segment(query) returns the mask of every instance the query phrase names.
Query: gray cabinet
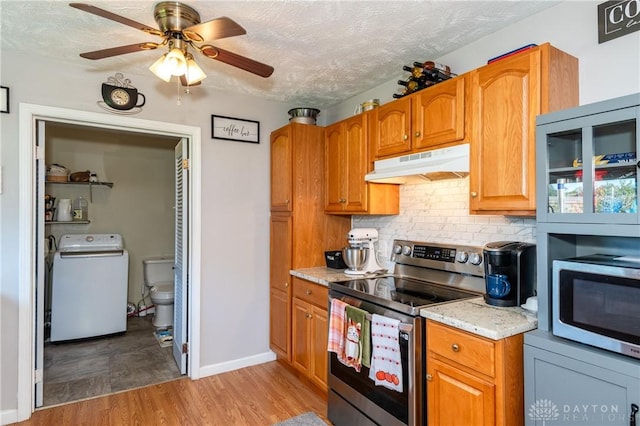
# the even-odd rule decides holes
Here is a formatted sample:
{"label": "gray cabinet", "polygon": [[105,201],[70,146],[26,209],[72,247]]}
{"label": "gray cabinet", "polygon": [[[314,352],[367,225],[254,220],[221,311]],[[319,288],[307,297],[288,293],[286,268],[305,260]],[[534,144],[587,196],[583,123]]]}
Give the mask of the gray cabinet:
{"label": "gray cabinet", "polygon": [[[525,388],[525,422],[526,426],[541,425],[594,425],[629,426],[632,404],[640,405],[640,363],[628,357],[614,355],[610,356],[582,345],[569,343],[540,332],[534,332],[525,337],[524,356],[525,382],[531,384]],[[546,346],[547,349],[541,349],[537,346]],[[637,423],[640,425],[640,415]]]}
{"label": "gray cabinet", "polygon": [[538,220],[546,222],[640,224],[638,212],[638,156],[640,141],[640,93],[617,99],[562,111],[537,117],[536,142],[538,163],[537,178],[537,208]]}
{"label": "gray cabinet", "polygon": [[536,200],[538,329],[524,335],[525,388],[525,420],[527,425],[630,425],[630,404],[640,405],[640,361],[636,359],[554,336],[552,328],[551,269],[554,260],[597,253],[640,255],[640,216],[638,212],[638,154],[640,150],[640,93],[544,115],[537,117],[536,138],[537,169],[536,174]]}

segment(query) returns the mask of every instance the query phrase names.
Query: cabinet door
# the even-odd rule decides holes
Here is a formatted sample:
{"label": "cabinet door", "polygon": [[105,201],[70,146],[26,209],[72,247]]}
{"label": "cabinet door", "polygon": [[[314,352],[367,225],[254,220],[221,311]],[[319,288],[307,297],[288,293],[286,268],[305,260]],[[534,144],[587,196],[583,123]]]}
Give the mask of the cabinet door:
{"label": "cabinet door", "polygon": [[270,290],[270,348],[280,357],[288,361],[290,360],[291,336],[290,298],[287,291],[283,291],[272,288]]}
{"label": "cabinet door", "polygon": [[346,153],[347,168],[346,175],[346,203],[345,210],[351,212],[367,212],[367,184],[364,178],[368,170],[368,161],[367,136],[364,115],[357,115],[345,121],[344,130],[344,146]]}
{"label": "cabinet door", "polygon": [[328,315],[327,310],[316,306],[311,306],[310,337],[310,347],[311,367],[309,372],[311,380],[323,389],[327,390],[327,380],[328,358],[327,346],[328,336]]}
{"label": "cabinet door", "polygon": [[293,186],[292,175],[293,171],[292,156],[292,137],[290,127],[285,127],[273,132],[271,136],[271,211],[292,211],[292,190]]}
{"label": "cabinet door", "polygon": [[429,375],[427,385],[427,396],[428,400],[427,417],[429,426],[491,425],[495,425],[495,386],[491,383],[461,371],[447,364],[428,357],[427,362]]}
{"label": "cabinet door", "polygon": [[373,127],[374,132],[370,141],[375,159],[399,154],[411,151],[411,97],[406,97],[383,105],[375,110]]}
{"label": "cabinet door", "polygon": [[640,379],[622,374],[607,368],[608,365],[595,365],[525,344],[524,356],[525,370],[525,418],[527,426],[540,425],[549,425],[553,423],[566,424],[628,426],[631,412],[631,404],[640,405]]}
{"label": "cabinet door", "polygon": [[340,122],[325,128],[325,211],[332,212],[343,212],[346,201],[346,180],[348,166],[344,141],[344,131],[345,127],[344,122]]}
{"label": "cabinet door", "polygon": [[421,150],[445,144],[450,145],[464,140],[465,134],[465,75],[440,83],[422,91],[414,96],[413,115],[413,120],[412,124],[414,133],[413,150]]}
{"label": "cabinet door", "polygon": [[292,345],[291,362],[294,367],[303,373],[308,374],[310,365],[310,304],[297,298],[293,298],[292,307]]}
{"label": "cabinet door", "polygon": [[290,311],[291,289],[289,272],[291,268],[292,232],[292,222],[291,215],[272,215],[270,230],[271,235],[270,258],[270,346],[280,357],[289,360],[291,345],[291,322]]}
{"label": "cabinet door", "polygon": [[476,213],[511,213],[521,215],[535,215],[535,118],[540,112],[540,51],[535,49],[528,53],[522,53],[511,58],[502,60],[480,68],[472,73],[473,131],[473,142],[471,146],[470,183],[470,210]]}

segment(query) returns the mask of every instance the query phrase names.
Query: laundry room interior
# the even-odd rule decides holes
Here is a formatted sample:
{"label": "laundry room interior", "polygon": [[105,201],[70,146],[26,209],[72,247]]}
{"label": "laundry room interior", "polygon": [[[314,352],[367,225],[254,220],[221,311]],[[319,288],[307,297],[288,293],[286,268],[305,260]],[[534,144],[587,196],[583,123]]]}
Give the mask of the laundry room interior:
{"label": "laundry room interior", "polygon": [[[152,324],[153,310],[143,272],[143,260],[161,257],[173,259],[175,244],[175,148],[180,140],[175,137],[119,131],[115,129],[95,128],[57,122],[45,122],[45,164],[48,169],[53,165],[65,167],[70,174],[88,171],[91,175],[91,183],[58,183],[46,176],[44,189],[45,199],[52,200],[45,207],[56,209],[61,200],[70,200],[73,212],[81,196],[87,203],[86,217],[60,220],[59,212],[52,210],[44,224],[45,284],[45,382],[44,393],[45,405],[63,402],[52,398],[53,391],[65,398],[78,399],[124,388],[170,379],[179,374],[169,348],[157,339],[159,329]],[[127,303],[120,308],[129,315],[129,339],[122,336],[96,338],[89,341],[50,343],[51,298],[55,263],[54,256],[63,235],[116,234],[122,237],[123,247],[128,253]],[[130,349],[119,345],[136,347],[136,333],[142,333],[150,342],[145,356],[149,362],[136,368],[127,367],[126,376],[143,373],[139,380],[127,379],[128,383],[120,383],[114,387],[114,371],[108,372],[109,353],[119,353],[121,358]],[[72,361],[72,353],[86,357],[94,355],[105,358],[101,361],[87,362],[85,371]],[[73,305],[98,306],[102,300],[82,300],[87,297],[74,297]],[[67,378],[58,370],[66,364],[71,371]],[[166,354],[157,354],[153,344],[165,350]],[[150,368],[170,369],[153,373]],[[117,375],[125,375],[122,370]],[[59,386],[64,382],[64,389]]]}

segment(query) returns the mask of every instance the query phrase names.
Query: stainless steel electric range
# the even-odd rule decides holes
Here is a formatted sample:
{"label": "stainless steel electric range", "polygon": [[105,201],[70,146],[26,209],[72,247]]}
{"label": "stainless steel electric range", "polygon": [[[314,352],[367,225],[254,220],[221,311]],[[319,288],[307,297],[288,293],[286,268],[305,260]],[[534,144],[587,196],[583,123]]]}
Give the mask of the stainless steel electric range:
{"label": "stainless steel electric range", "polygon": [[329,376],[328,417],[337,426],[370,425],[422,425],[426,420],[426,391],[425,376],[426,340],[424,319],[420,315],[420,310],[431,305],[475,297],[483,294],[485,286],[482,247],[395,240],[390,259],[396,263],[392,275],[353,279],[329,284],[329,299],[337,298],[350,305],[356,306],[370,314],[377,314],[400,320],[400,347],[404,388],[402,393],[376,385],[369,378],[369,369],[363,366],[360,372],[342,364],[334,353],[330,353]]}

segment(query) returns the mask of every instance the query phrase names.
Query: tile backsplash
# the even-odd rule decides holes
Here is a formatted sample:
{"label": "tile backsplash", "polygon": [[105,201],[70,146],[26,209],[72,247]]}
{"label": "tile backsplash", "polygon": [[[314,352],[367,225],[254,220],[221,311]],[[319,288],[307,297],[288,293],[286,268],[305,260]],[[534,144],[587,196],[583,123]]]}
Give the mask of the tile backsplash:
{"label": "tile backsplash", "polygon": [[452,179],[413,184],[408,184],[400,186],[400,214],[392,216],[352,216],[352,227],[378,228],[379,234],[378,256],[382,265],[388,268],[394,267],[389,261],[393,240],[397,238],[418,241],[461,244],[465,245],[480,246],[492,241],[521,241],[535,244],[535,218],[525,218],[469,214],[469,177],[461,179]]}

